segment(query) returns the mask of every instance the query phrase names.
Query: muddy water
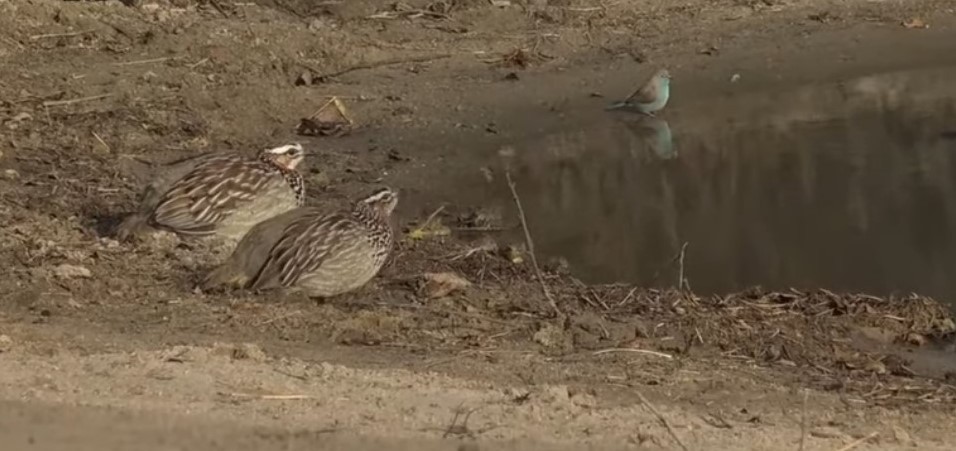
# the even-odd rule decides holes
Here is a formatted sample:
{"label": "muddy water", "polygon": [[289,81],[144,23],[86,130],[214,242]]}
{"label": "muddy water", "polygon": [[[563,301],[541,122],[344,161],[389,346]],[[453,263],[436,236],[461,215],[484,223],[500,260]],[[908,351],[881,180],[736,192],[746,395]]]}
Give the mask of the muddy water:
{"label": "muddy water", "polygon": [[[694,101],[681,98],[677,81],[672,104],[656,119],[602,112],[603,98],[561,114],[560,124],[516,144],[513,167],[540,254],[565,257],[580,277],[590,282],[627,281],[653,285],[675,285],[677,264],[669,264],[686,242],[685,273],[694,290],[701,293],[726,292],[753,285],[771,288],[816,287],[884,294],[914,291],[944,299],[956,299],[956,170],[956,73],[956,67],[921,71],[883,74],[777,92],[747,92],[744,80],[732,83],[712,97]],[[494,196],[508,200],[507,191]]]}

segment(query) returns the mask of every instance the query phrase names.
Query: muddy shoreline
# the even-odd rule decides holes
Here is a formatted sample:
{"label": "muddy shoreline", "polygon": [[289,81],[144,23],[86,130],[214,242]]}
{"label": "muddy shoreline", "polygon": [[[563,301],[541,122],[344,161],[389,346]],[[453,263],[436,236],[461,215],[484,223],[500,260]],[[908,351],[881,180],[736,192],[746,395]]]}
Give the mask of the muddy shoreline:
{"label": "muddy shoreline", "polygon": [[[671,107],[676,118],[707,126],[709,97],[766,96],[772,104],[774,91],[887,71],[944,66],[956,19],[948,2],[922,1],[902,5],[867,2],[661,2],[651,7],[566,1],[526,6],[518,2],[417,2],[397,7],[362,1],[315,6],[309,2],[160,1],[129,8],[117,2],[39,2],[0,2],[0,123],[5,131],[0,141],[0,256],[5,262],[0,295],[0,434],[9,449],[107,448],[278,449],[332,448],[449,449],[473,441],[483,449],[681,449],[834,449],[865,438],[861,449],[947,449],[954,440],[952,410],[956,397],[946,343],[955,327],[947,305],[918,295],[883,298],[820,289],[773,292],[754,289],[718,297],[616,284],[586,286],[559,266],[546,265],[546,279],[565,318],[555,320],[530,267],[507,250],[522,239],[505,233],[494,248],[475,251],[477,235],[405,239],[376,283],[354,295],[321,304],[296,295],[198,294],[191,289],[211,263],[201,246],[161,240],[132,247],[103,235],[133,203],[150,163],[216,147],[256,148],[278,140],[299,139],[315,150],[308,176],[310,196],[320,202],[341,203],[378,182],[402,188],[401,226],[412,229],[449,197],[439,175],[452,173],[503,190],[496,152],[503,145],[517,145],[519,161],[527,139],[587,124],[590,109],[629,87],[631,72],[665,64],[686,81]],[[293,127],[332,94],[343,99],[360,126],[343,138],[297,138]],[[445,54],[450,58],[361,70],[305,86],[295,80],[389,57]],[[472,282],[466,289],[432,298],[420,278],[426,272],[453,272]],[[481,190],[450,205],[440,220],[451,228],[488,203]],[[782,122],[827,110],[811,98],[781,114]],[[90,275],[68,276],[56,270],[64,264],[86,268]],[[932,25],[926,30],[901,26],[916,17]],[[467,426],[451,422],[471,410]],[[736,72],[743,82],[730,88],[728,77]]]}

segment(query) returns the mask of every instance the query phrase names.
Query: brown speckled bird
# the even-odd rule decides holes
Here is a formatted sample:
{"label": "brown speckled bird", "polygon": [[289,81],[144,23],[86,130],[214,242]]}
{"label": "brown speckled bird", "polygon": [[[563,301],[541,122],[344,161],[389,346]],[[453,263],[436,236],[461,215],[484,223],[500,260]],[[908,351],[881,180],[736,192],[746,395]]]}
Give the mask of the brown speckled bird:
{"label": "brown speckled bird", "polygon": [[393,234],[390,219],[398,200],[397,193],[388,188],[382,188],[354,204],[351,211],[329,212],[317,207],[302,207],[258,224],[245,235],[231,255],[222,265],[207,276],[202,288],[206,290],[225,285],[259,290],[282,288],[303,292],[314,297],[329,297],[358,289],[374,277],[385,263],[393,245]]}
{"label": "brown speckled bird", "polygon": [[129,216],[117,229],[117,237],[122,240],[140,236],[156,229],[160,229],[188,236],[215,236],[237,240],[257,223],[302,205],[304,201],[304,182],[296,167],[304,157],[303,147],[297,143],[260,151],[257,159],[230,153],[212,153],[174,162],[163,168],[141,196],[139,211]]}

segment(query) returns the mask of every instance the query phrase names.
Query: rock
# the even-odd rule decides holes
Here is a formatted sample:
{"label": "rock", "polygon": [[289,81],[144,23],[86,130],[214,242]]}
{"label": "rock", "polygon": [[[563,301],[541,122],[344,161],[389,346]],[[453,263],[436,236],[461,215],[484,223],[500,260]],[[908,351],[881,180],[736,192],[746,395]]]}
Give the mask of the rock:
{"label": "rock", "polygon": [[313,76],[311,71],[302,71],[294,81],[294,86],[309,86],[313,84]]}
{"label": "rock", "polygon": [[570,275],[570,265],[568,261],[563,257],[558,256],[550,258],[544,265],[544,271],[552,274],[563,275]]}
{"label": "rock", "polygon": [[899,443],[905,445],[915,445],[915,443],[909,434],[905,430],[895,424],[892,428],[893,432],[894,439]]}
{"label": "rock", "polygon": [[886,366],[883,362],[877,360],[873,360],[866,363],[863,368],[866,371],[881,375],[887,374],[889,372]]}
{"label": "rock", "polygon": [[233,353],[233,359],[248,359],[257,362],[263,362],[267,360],[266,354],[258,345],[246,343],[236,347]]}
{"label": "rock", "polygon": [[263,362],[268,359],[265,353],[258,345],[247,343],[236,345],[230,344],[217,343],[213,345],[212,354],[227,356],[234,360],[250,360],[256,362]]}
{"label": "rock", "polygon": [[545,403],[553,403],[566,404],[570,402],[571,396],[569,389],[566,385],[545,385],[543,388],[539,396]]}
{"label": "rock", "polygon": [[84,278],[88,278],[92,277],[91,271],[87,268],[82,266],[66,264],[61,264],[55,268],[53,272],[55,276],[63,279]]}
{"label": "rock", "polygon": [[913,332],[910,332],[906,337],[906,341],[910,344],[914,346],[921,347],[926,345],[928,340],[924,335]]}
{"label": "rock", "polygon": [[7,169],[3,171],[3,178],[7,179],[8,180],[15,180],[19,178],[19,174],[16,170],[12,169]]}
{"label": "rock", "polygon": [[533,340],[546,348],[559,351],[571,348],[571,337],[560,327],[551,323],[543,323],[533,335]]}
{"label": "rock", "polygon": [[0,353],[6,352],[12,349],[13,344],[13,340],[9,336],[5,335],[0,335]]}

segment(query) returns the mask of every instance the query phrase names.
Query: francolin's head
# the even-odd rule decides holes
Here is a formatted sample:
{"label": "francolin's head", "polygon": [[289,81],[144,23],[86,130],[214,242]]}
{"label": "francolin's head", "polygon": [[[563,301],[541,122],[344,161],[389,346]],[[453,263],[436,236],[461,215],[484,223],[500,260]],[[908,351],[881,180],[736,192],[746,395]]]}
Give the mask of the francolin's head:
{"label": "francolin's head", "polygon": [[397,204],[398,200],[398,192],[386,187],[378,189],[360,201],[371,209],[384,217],[389,217]]}
{"label": "francolin's head", "polygon": [[297,143],[293,143],[269,149],[264,150],[259,154],[262,158],[288,170],[295,170],[298,164],[304,159],[305,153],[301,144]]}

